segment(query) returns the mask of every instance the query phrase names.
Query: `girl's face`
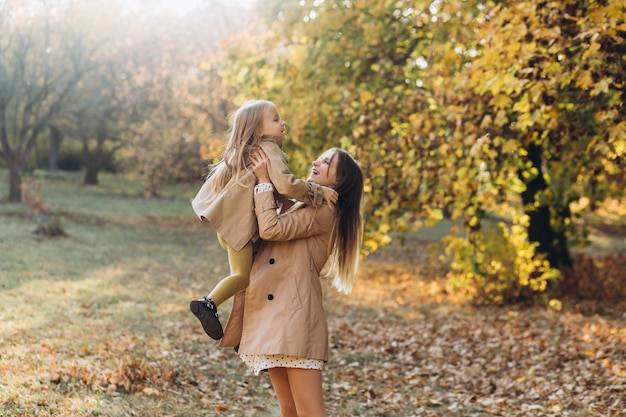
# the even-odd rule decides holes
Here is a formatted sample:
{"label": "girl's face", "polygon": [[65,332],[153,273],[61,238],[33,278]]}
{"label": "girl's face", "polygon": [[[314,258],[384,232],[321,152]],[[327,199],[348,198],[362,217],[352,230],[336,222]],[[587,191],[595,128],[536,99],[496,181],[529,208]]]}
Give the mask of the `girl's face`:
{"label": "girl's face", "polygon": [[263,113],[263,119],[260,134],[262,136],[279,136],[285,139],[285,129],[286,123],[281,119],[277,109],[275,106],[267,106]]}
{"label": "girl's face", "polygon": [[324,153],[314,162],[309,176],[307,180],[323,186],[333,187],[336,183],[337,179],[337,158],[335,158],[335,151],[329,150]]}

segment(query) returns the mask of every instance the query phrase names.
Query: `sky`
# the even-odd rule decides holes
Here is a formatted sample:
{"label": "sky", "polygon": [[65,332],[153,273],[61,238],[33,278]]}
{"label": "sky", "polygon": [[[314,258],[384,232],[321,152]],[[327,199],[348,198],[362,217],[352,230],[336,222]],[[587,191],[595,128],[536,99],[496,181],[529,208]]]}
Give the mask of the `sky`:
{"label": "sky", "polygon": [[[181,16],[185,14],[203,3],[203,0],[159,0],[163,7],[172,10]],[[248,7],[253,4],[255,0],[223,0],[232,3],[236,3],[244,7]]]}

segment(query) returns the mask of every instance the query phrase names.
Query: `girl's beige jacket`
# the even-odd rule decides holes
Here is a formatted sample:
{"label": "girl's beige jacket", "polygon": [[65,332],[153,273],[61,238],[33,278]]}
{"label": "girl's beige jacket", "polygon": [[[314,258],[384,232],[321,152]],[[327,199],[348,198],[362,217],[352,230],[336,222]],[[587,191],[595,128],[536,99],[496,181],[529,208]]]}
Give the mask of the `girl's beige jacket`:
{"label": "girl's beige jacket", "polygon": [[239,354],[282,354],[328,361],[328,332],[326,318],[323,306],[320,273],[329,256],[329,241],[335,218],[334,212],[325,203],[319,208],[297,203],[284,214],[277,214],[277,204],[271,192],[256,194],[255,199],[261,242],[252,267],[249,287],[236,295],[220,346],[239,346]]}
{"label": "girl's beige jacket", "polygon": [[[253,205],[253,192],[256,180],[252,171],[244,170],[239,177],[231,179],[223,190],[217,193],[211,192],[210,176],[205,182],[192,201],[192,207],[201,220],[206,219],[229,245],[238,252],[257,234],[257,223]],[[295,199],[319,207],[323,200],[323,192],[319,185],[295,178],[289,168],[287,156],[282,150],[277,139],[271,138],[264,138],[260,145],[267,156],[267,161],[268,172],[275,189],[282,197]]]}

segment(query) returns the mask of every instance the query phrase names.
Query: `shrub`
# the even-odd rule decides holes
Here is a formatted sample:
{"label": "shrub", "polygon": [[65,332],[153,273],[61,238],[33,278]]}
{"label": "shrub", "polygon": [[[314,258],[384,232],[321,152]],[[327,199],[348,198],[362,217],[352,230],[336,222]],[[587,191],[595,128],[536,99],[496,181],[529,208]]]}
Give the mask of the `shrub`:
{"label": "shrub", "polygon": [[[57,164],[57,168],[61,170],[73,172],[82,170],[86,166],[81,143],[77,141],[64,141],[60,149]],[[104,150],[100,156],[100,167],[104,172],[115,173],[119,171],[119,165],[115,158],[114,152],[109,150]],[[44,146],[36,156],[35,167],[42,169],[48,169],[48,147]]]}
{"label": "shrub", "polygon": [[550,267],[547,261],[535,255],[535,243],[528,243],[526,229],[522,224],[509,226],[500,221],[497,226],[471,232],[471,238],[450,237],[446,238],[447,247],[446,252],[452,256],[451,272],[447,275],[450,290],[461,293],[474,304],[498,304],[528,300],[546,290],[550,281],[558,279],[559,271]]}
{"label": "shrub", "polygon": [[66,234],[62,226],[58,215],[53,212],[50,205],[44,201],[41,192],[41,184],[35,179],[31,177],[23,178],[20,188],[32,219],[36,222],[37,227],[33,233],[42,235],[49,237],[65,236]]}
{"label": "shrub", "polygon": [[617,303],[626,300],[626,254],[621,252],[616,254],[590,255],[585,254],[574,256],[572,267],[563,271],[563,277],[560,287],[563,296],[580,300],[590,300]]}
{"label": "shrub", "polygon": [[81,147],[76,145],[77,144],[71,144],[63,145],[59,152],[59,157],[57,162],[59,170],[70,171],[77,171],[81,170],[84,164],[84,160],[82,152]]}

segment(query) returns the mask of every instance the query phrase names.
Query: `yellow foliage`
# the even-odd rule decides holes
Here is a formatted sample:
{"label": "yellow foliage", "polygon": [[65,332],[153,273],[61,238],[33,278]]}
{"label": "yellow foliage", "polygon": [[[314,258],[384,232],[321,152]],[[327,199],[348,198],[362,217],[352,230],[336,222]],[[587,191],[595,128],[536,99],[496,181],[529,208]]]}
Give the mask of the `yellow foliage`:
{"label": "yellow foliage", "polygon": [[513,101],[508,95],[500,93],[493,98],[490,103],[492,105],[497,109],[505,109],[510,107]]}
{"label": "yellow foliage", "polygon": [[471,242],[461,238],[446,239],[447,245],[446,251],[453,256],[452,267],[454,271],[454,280],[451,284],[456,289],[464,289],[473,302],[479,304],[513,300],[517,299],[527,292],[543,292],[547,287],[547,282],[558,278],[558,271],[553,269],[535,253],[535,244],[527,242],[526,227],[516,226],[508,227],[501,221],[498,226],[487,228],[481,232],[473,232]]}
{"label": "yellow foliage", "polygon": [[613,78],[611,77],[605,77],[595,84],[593,89],[591,90],[590,95],[592,96],[596,96],[602,93],[608,93],[610,87],[613,83]]}
{"label": "yellow foliage", "polygon": [[363,104],[365,104],[371,101],[374,97],[374,95],[370,92],[366,90],[360,92],[360,99]]}
{"label": "yellow foliage", "polygon": [[426,226],[431,227],[433,226],[444,218],[442,210],[438,209],[432,209],[428,211],[428,216],[425,222]]}
{"label": "yellow foliage", "polygon": [[528,94],[523,94],[521,98],[517,101],[513,107],[513,111],[516,111],[521,113],[525,113],[529,112],[531,108],[530,105],[528,98]]}
{"label": "yellow foliage", "polygon": [[533,126],[534,123],[532,119],[532,114],[527,112],[528,113],[523,113],[519,115],[517,119],[516,128],[522,132],[523,132],[527,131],[529,127]]}
{"label": "yellow foliage", "polygon": [[591,57],[596,57],[599,50],[601,46],[598,42],[592,42],[589,46],[589,48],[583,53],[582,58],[583,60],[587,60]]}
{"label": "yellow foliage", "polygon": [[509,118],[507,113],[505,110],[501,110],[497,112],[494,122],[495,125],[501,127],[509,123]]}
{"label": "yellow foliage", "polygon": [[510,139],[506,141],[502,147],[502,153],[508,154],[509,153],[515,153],[519,147],[519,142],[515,139]]}
{"label": "yellow foliage", "polygon": [[521,50],[521,46],[519,42],[515,41],[509,43],[508,44],[505,48],[505,49],[507,53],[507,58],[510,59],[516,58]]}
{"label": "yellow foliage", "polygon": [[580,75],[577,77],[575,85],[580,88],[585,89],[585,90],[589,88],[593,85],[593,80],[592,75],[590,71],[582,71]]}
{"label": "yellow foliage", "polygon": [[562,309],[562,303],[560,300],[554,299],[550,299],[549,303],[549,307],[552,309],[557,311],[561,311]]}
{"label": "yellow foliage", "polygon": [[626,152],[626,121],[623,121],[618,124],[609,128],[609,142],[612,143],[615,154],[618,157],[622,157]]}

